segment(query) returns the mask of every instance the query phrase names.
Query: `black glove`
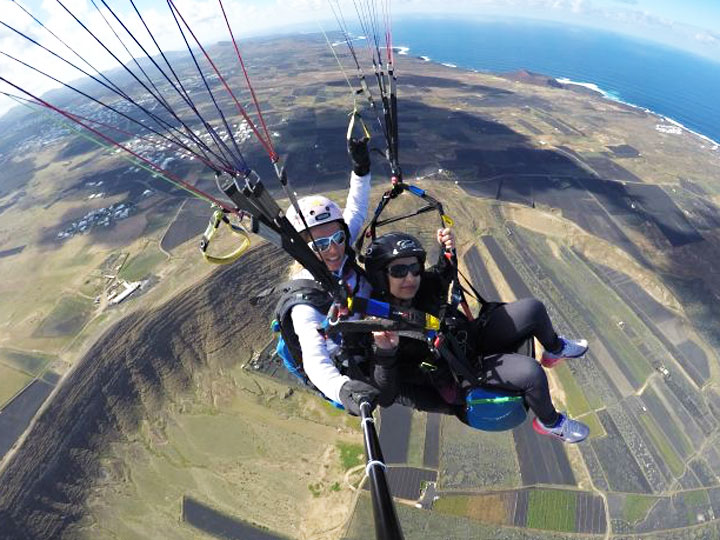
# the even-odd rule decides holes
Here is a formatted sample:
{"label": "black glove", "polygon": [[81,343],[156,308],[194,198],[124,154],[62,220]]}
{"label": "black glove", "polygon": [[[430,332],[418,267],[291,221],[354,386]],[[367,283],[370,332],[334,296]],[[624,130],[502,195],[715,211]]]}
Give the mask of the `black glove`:
{"label": "black glove", "polygon": [[359,380],[349,380],[343,384],[340,390],[340,399],[347,412],[354,416],[360,416],[360,404],[365,401],[369,402],[373,409],[381,392],[377,388]]}
{"label": "black glove", "polygon": [[370,157],[368,147],[369,140],[366,136],[361,139],[350,138],[347,142],[348,150],[353,166],[353,170],[357,176],[364,176],[368,174],[370,170]]}

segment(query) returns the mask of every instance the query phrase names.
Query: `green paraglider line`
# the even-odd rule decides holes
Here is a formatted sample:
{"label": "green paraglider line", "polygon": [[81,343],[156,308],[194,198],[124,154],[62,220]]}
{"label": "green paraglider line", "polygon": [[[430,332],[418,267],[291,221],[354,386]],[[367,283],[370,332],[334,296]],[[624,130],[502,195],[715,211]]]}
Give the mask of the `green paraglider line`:
{"label": "green paraglider line", "polygon": [[[4,95],[12,99],[23,106],[29,109],[39,113],[46,117],[55,124],[60,125],[69,129],[78,135],[105,149],[108,154],[112,154],[111,150],[116,150],[111,144],[102,142],[88,134],[86,131],[76,127],[70,122],[59,118],[42,109],[43,105],[35,104],[30,101],[8,93],[0,92]],[[120,158],[125,160],[150,173],[155,177],[159,177],[199,199],[204,200],[210,204],[214,204],[213,200],[205,196],[191,190],[179,183],[171,179],[162,173],[152,168],[124,152],[122,152]]]}

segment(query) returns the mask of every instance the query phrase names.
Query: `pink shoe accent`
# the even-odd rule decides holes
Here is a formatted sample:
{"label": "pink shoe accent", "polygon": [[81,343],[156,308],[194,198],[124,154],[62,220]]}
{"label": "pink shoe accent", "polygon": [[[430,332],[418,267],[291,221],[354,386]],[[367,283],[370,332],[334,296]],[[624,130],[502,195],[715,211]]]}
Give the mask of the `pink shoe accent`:
{"label": "pink shoe accent", "polygon": [[549,435],[549,432],[540,424],[538,419],[535,417],[532,422],[532,426],[535,432],[542,435]]}
{"label": "pink shoe accent", "polygon": [[553,368],[564,360],[564,358],[548,354],[544,351],[541,357],[541,365],[546,368]]}

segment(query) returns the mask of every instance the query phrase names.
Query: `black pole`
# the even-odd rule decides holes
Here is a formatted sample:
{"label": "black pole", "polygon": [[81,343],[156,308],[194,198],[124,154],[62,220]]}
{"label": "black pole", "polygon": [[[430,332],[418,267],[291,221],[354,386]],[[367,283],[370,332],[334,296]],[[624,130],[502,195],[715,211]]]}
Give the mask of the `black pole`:
{"label": "black pole", "polygon": [[367,461],[366,472],[369,478],[377,540],[404,540],[389,488],[385,471],[386,467],[382,454],[372,414],[372,406],[366,401],[360,405],[366,457]]}

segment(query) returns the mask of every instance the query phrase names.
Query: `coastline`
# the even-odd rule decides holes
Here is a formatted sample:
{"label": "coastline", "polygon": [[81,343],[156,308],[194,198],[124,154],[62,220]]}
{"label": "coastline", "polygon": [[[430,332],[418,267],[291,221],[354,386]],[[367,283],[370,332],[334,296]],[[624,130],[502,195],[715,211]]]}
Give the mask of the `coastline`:
{"label": "coastline", "polygon": [[711,150],[718,150],[720,147],[720,141],[716,141],[710,137],[688,127],[680,122],[669,117],[658,113],[648,108],[623,100],[615,93],[603,89],[596,84],[591,82],[585,82],[575,81],[566,77],[554,78],[559,84],[581,86],[587,88],[596,92],[606,99],[617,102],[636,109],[641,110],[658,118],[706,141],[712,146]]}
{"label": "coastline", "polygon": [[[599,94],[604,98],[645,112],[657,118],[662,121],[673,125],[688,133],[697,137],[710,145],[710,151],[720,151],[720,140],[715,140],[711,137],[690,128],[675,119],[634,103],[623,100],[617,93],[605,90],[596,84],[592,82],[575,81],[567,77],[550,77],[560,84],[569,85],[581,86],[591,90]],[[416,57],[427,62],[433,62],[446,67],[473,72],[480,72],[494,74],[493,72],[471,68],[462,67],[450,62],[444,62],[433,60],[428,56],[425,55]],[[410,52],[410,47],[404,46],[397,46],[396,48],[402,50],[402,54],[406,55]]]}

